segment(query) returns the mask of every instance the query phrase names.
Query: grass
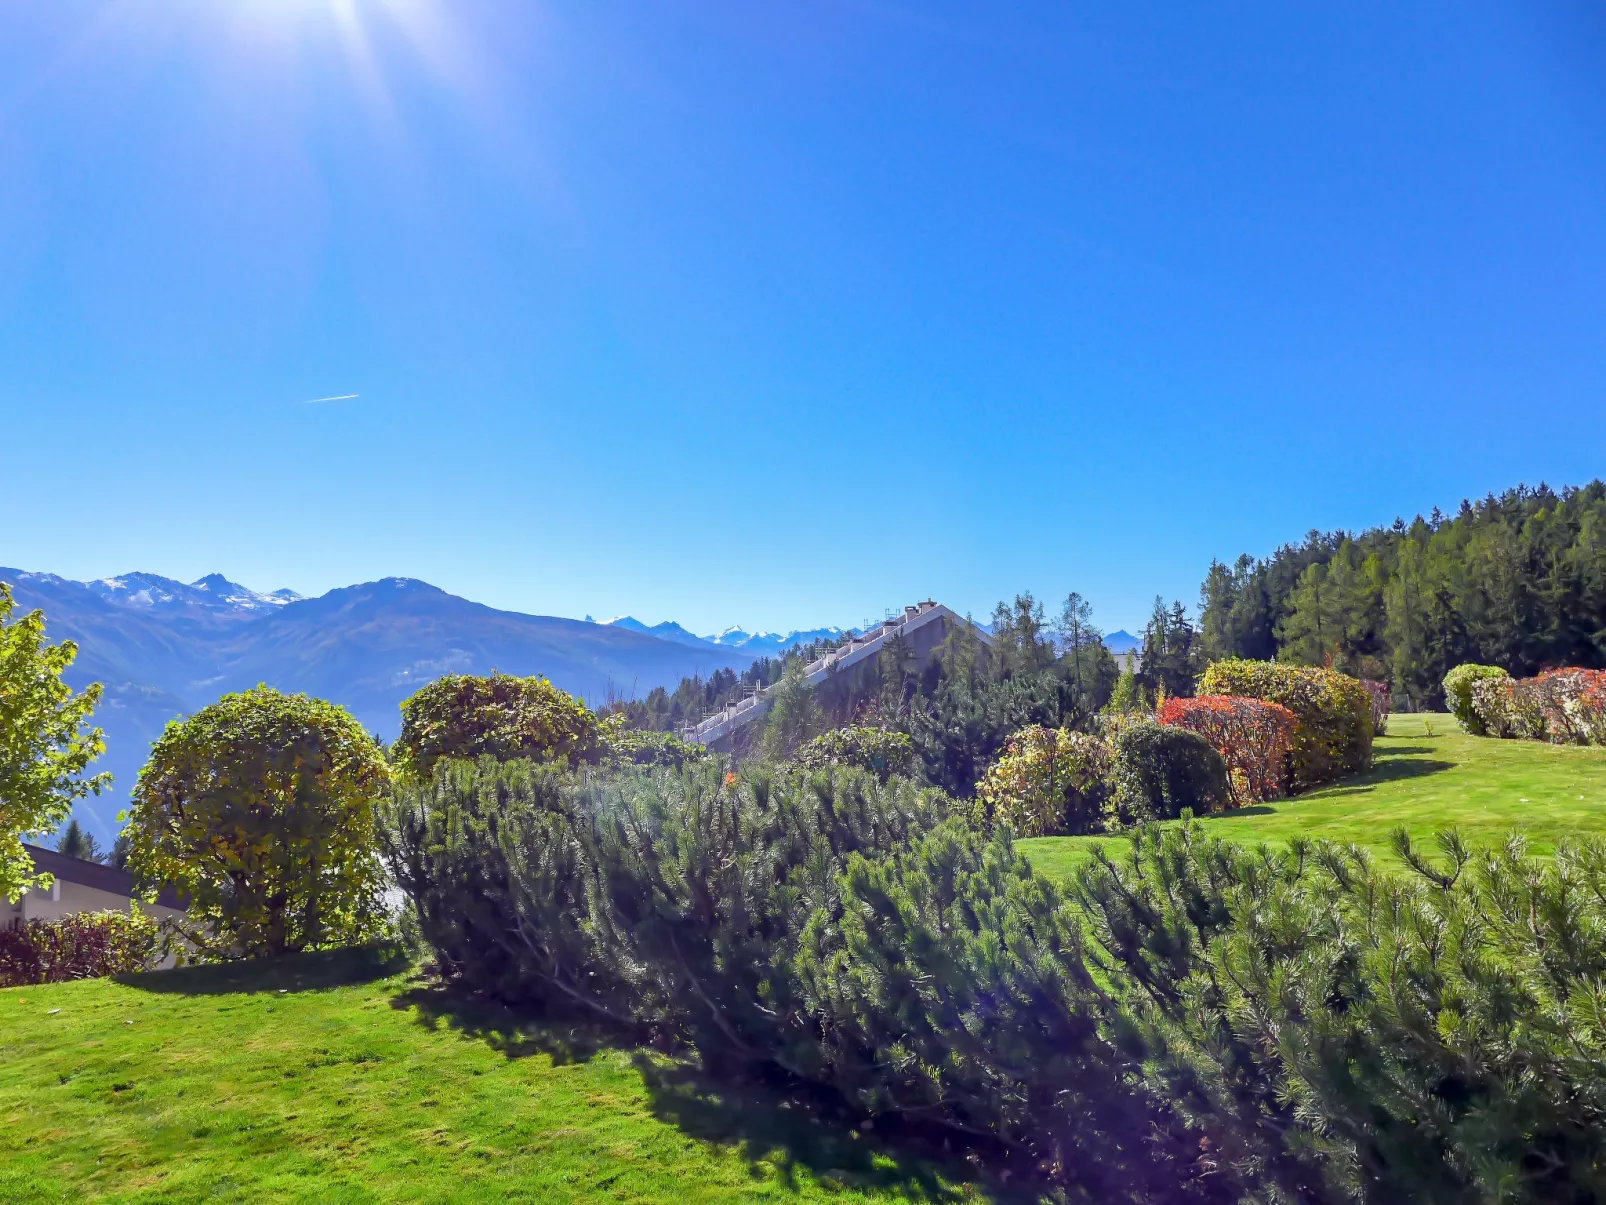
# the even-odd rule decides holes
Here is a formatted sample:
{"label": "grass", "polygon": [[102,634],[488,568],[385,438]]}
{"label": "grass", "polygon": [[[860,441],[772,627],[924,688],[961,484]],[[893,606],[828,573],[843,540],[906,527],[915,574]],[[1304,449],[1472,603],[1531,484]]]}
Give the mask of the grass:
{"label": "grass", "polygon": [[[1211,832],[1242,841],[1280,844],[1295,836],[1358,843],[1392,859],[1387,835],[1401,824],[1416,838],[1455,826],[1472,842],[1493,843],[1515,828],[1526,835],[1533,853],[1548,856],[1565,836],[1606,836],[1606,749],[1470,737],[1447,715],[1391,715],[1388,736],[1377,739],[1375,766],[1368,772],[1298,798],[1245,808],[1203,820]],[[1035,866],[1049,874],[1066,875],[1085,859],[1094,844],[1111,838],[1063,837],[1021,841]]]}
{"label": "grass", "polygon": [[872,1136],[827,1126],[759,1089],[710,1089],[684,1067],[645,1052],[595,1047],[581,1031],[515,1024],[507,1016],[462,1011],[383,951],[305,957],[287,964],[184,969],[141,976],[6,990],[0,994],[0,1201],[21,1205],[61,1202],[602,1202],[886,1201],[984,1199],[919,1161],[880,1149]]}

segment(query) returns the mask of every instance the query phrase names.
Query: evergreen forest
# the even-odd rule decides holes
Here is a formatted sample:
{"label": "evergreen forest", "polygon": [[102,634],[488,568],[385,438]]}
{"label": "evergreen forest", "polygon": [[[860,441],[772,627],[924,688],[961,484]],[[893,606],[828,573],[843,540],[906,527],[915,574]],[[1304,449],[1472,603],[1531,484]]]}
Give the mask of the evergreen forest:
{"label": "evergreen forest", "polygon": [[1197,630],[1178,633],[1177,611],[1150,623],[1175,656],[1176,644],[1197,640],[1190,658],[1205,663],[1231,656],[1331,666],[1358,676],[1390,681],[1400,710],[1443,708],[1442,680],[1453,667],[1468,662],[1496,665],[1521,678],[1555,666],[1606,667],[1606,483],[1596,480],[1580,488],[1521,487],[1462,504],[1452,517],[1435,508],[1430,515],[1358,533],[1315,531],[1261,559],[1245,554],[1232,563],[1212,562],[1201,587]]}

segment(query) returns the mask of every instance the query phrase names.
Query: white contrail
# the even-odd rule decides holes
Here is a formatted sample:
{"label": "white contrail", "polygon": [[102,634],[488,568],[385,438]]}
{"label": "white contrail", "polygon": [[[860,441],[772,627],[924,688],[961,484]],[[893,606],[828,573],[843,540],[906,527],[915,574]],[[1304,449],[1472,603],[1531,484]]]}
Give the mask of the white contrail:
{"label": "white contrail", "polygon": [[357,392],[352,394],[332,396],[306,400],[303,404],[312,404],[323,403],[354,399],[360,396]]}

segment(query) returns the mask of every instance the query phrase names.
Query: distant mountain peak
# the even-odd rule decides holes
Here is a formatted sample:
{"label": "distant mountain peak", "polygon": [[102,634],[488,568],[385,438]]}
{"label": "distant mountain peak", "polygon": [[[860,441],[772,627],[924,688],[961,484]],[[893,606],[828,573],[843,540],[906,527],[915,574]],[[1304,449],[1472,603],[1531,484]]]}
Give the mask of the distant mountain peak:
{"label": "distant mountain peak", "polygon": [[628,614],[601,621],[601,626],[609,626],[653,636],[689,647],[707,649],[718,647],[716,642],[696,635],[674,621],[666,621],[653,625],[648,625]]}
{"label": "distant mountain peak", "polygon": [[725,652],[738,650],[756,657],[779,655],[795,645],[807,645],[819,639],[839,639],[846,629],[832,626],[781,633],[764,630],[750,632],[738,625],[732,625],[711,636],[699,636],[673,620],[649,625],[627,614],[600,621],[601,626],[612,626],[649,635],[696,648],[710,648]]}
{"label": "distant mountain peak", "polygon": [[102,600],[117,606],[141,610],[180,611],[199,612],[230,617],[242,617],[274,610],[302,599],[295,591],[282,589],[267,593],[255,591],[230,580],[219,573],[209,574],[190,584],[151,573],[131,572],[79,584]]}
{"label": "distant mountain peak", "polygon": [[216,596],[224,602],[252,611],[263,607],[275,607],[302,600],[302,596],[292,590],[282,589],[270,592],[258,592],[231,581],[219,573],[212,573],[190,584],[195,588]]}
{"label": "distant mountain peak", "polygon": [[750,633],[734,625],[707,639],[708,642],[723,648],[735,648],[760,655],[773,655],[781,653],[796,645],[806,645],[822,639],[839,640],[846,630],[833,626],[777,633],[762,630]]}

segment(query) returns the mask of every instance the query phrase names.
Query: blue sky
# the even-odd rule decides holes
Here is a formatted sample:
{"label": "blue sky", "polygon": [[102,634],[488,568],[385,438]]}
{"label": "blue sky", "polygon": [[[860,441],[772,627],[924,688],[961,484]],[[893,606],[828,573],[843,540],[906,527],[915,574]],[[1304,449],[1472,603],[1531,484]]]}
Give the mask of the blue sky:
{"label": "blue sky", "polygon": [[537,613],[675,618],[698,630],[853,622],[927,594],[978,613],[1015,589],[1088,595],[1105,627],[1137,626],[1156,592],[1191,600],[1210,557],[1266,552],[1312,527],[1365,526],[1525,481],[1581,482],[1603,472],[1606,375],[1606,19],[1588,3],[1122,5],[781,2],[684,5],[403,0],[60,1],[8,8],[0,51],[0,501],[7,513],[0,563],[90,578],[139,568],[189,580],[216,569],[251,586],[312,592],[388,574],[414,575],[479,601]]}

